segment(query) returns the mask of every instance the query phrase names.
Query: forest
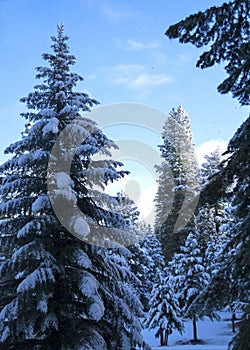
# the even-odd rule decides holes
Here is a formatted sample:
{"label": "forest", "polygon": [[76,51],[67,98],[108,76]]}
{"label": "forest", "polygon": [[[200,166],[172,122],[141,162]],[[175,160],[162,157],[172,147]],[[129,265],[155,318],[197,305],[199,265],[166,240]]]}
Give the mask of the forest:
{"label": "forest", "polygon": [[[154,225],[147,224],[140,216],[139,210],[132,199],[122,190],[114,196],[104,191],[108,185],[126,177],[129,173],[122,163],[112,158],[112,152],[118,148],[91,117],[91,113],[100,102],[76,87],[84,78],[71,70],[77,59],[71,54],[64,26],[59,24],[56,36],[52,36],[51,53],[45,53],[41,56],[46,65],[36,67],[36,78],[39,82],[27,96],[20,99],[27,110],[19,115],[27,121],[22,137],[4,149],[9,158],[0,167],[0,349],[41,350],[150,350],[152,346],[143,338],[143,330],[153,330],[162,347],[167,346],[174,330],[182,334],[187,322],[192,324],[191,345],[200,344],[198,322],[206,317],[219,321],[220,312],[227,310],[230,314],[233,337],[227,348],[234,350],[249,350],[250,341],[250,117],[246,119],[231,138],[225,153],[218,149],[206,155],[204,163],[200,166],[196,158],[190,117],[182,105],[173,107],[162,129],[160,150],[161,164],[155,164],[158,188],[154,201],[156,210]],[[218,94],[230,94],[243,106],[248,106],[250,101],[250,0],[232,0],[192,15],[168,27],[165,33],[165,40],[176,39],[181,43],[208,48],[198,58],[197,67],[204,69],[221,63],[228,77],[218,85]]]}

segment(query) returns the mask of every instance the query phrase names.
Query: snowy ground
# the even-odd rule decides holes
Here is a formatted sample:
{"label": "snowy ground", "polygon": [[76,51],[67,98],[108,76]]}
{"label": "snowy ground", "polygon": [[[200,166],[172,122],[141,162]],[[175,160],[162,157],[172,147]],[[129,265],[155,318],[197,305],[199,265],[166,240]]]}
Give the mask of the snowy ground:
{"label": "snowy ground", "polygon": [[169,345],[166,347],[159,347],[159,339],[154,337],[155,331],[144,330],[143,333],[144,340],[151,346],[153,350],[228,350],[228,344],[232,338],[233,334],[231,328],[230,314],[226,312],[220,312],[221,320],[212,322],[207,318],[203,321],[198,321],[197,325],[198,331],[198,338],[202,340],[205,343],[201,345],[185,345],[181,344],[181,342],[185,343],[192,339],[192,325],[191,321],[185,322],[185,330],[183,335],[181,336],[178,332],[174,332],[169,338]]}

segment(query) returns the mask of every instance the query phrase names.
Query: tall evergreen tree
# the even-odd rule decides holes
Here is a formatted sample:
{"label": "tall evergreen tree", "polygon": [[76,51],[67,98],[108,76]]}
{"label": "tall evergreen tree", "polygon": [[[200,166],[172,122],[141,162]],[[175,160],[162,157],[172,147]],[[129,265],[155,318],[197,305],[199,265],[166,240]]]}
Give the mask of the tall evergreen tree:
{"label": "tall evergreen tree", "polygon": [[[231,251],[230,258],[223,264],[200,300],[201,305],[209,298],[217,301],[217,307],[229,302],[232,295],[238,294],[245,300],[247,305],[239,333],[234,342],[233,349],[247,349],[249,342],[249,307],[250,303],[249,298],[249,230],[249,158],[250,140],[249,136],[250,126],[250,117],[241,125],[229,143],[228,150],[229,159],[225,161],[219,173],[215,175],[201,193],[201,202],[215,203],[218,199],[223,198],[228,187],[235,184],[232,202],[237,223],[233,226],[230,234],[231,240],[227,247],[227,253]],[[226,62],[225,69],[229,76],[218,87],[219,92],[224,93],[231,92],[239,100],[241,105],[249,105],[250,99],[249,74],[250,70],[249,57],[249,47],[250,26],[249,21],[250,7],[248,0],[230,0],[217,7],[213,6],[205,11],[190,16],[176,24],[169,27],[166,34],[169,38],[179,38],[180,42],[194,44],[198,48],[211,43],[210,50],[203,53],[196,64],[202,68],[209,67],[221,62]],[[234,281],[232,289],[225,281]]]}
{"label": "tall evergreen tree", "polygon": [[[249,289],[250,262],[249,235],[250,230],[249,209],[249,200],[250,136],[250,117],[241,125],[229,143],[227,152],[230,157],[224,163],[219,173],[215,175],[201,193],[201,202],[215,203],[219,198],[223,198],[228,187],[235,183],[232,202],[237,223],[232,227],[231,240],[227,247],[227,254],[231,251],[230,258],[213,278],[211,283],[201,299],[200,304],[210,296],[210,300],[217,300],[217,307],[229,301],[225,299],[226,292],[239,295],[247,304],[244,315],[244,320],[241,324],[240,331],[233,344],[233,349],[242,350],[248,348],[249,344],[250,317],[249,310],[250,300]],[[218,87],[219,92],[224,93],[232,92],[233,97],[237,98],[242,105],[249,105],[250,99],[250,64],[249,58],[250,44],[249,40],[250,34],[250,5],[248,0],[230,0],[217,7],[213,6],[205,11],[190,16],[176,24],[169,27],[166,34],[169,38],[178,38],[181,43],[191,43],[198,47],[210,44],[210,49],[202,54],[196,64],[202,68],[213,66],[217,63],[226,62],[225,69],[229,76]],[[225,282],[229,280],[234,283],[230,286]]]}
{"label": "tall evergreen tree", "polygon": [[[54,194],[70,204],[73,198],[86,217],[101,228],[126,225],[122,216],[111,212],[101,207],[97,191],[93,192],[87,186],[86,176],[92,157],[99,154],[110,154],[109,149],[115,146],[90,119],[81,117],[80,112],[89,111],[97,102],[86,94],[75,90],[76,84],[84,78],[70,71],[70,66],[75,63],[75,57],[70,54],[63,26],[58,26],[57,36],[52,38],[52,54],[44,54],[43,59],[48,62],[48,67],[38,67],[36,77],[44,81],[22,100],[30,111],[22,114],[28,121],[22,139],[9,146],[5,151],[13,156],[1,166],[1,193],[2,197],[0,226],[6,251],[5,258],[0,267],[0,284],[1,288],[0,307],[0,346],[5,349],[43,349],[50,350],[82,349],[111,350],[132,348],[136,346],[146,347],[140,334],[140,323],[137,318],[141,313],[140,303],[133,290],[134,276],[131,272],[127,263],[128,251],[122,247],[111,250],[85,243],[70,233],[61,225],[52,208],[52,204],[47,192],[47,168],[51,153],[60,132],[74,121],[78,120],[77,127],[86,135],[72,160],[70,173],[57,173],[54,178]],[[124,172],[116,169],[120,164],[110,159],[99,162],[95,172],[92,168],[93,181],[105,186],[109,182],[124,176]],[[89,235],[87,228],[83,221],[78,221],[78,225],[73,225],[78,234]],[[53,158],[53,162],[60,162],[60,153],[57,158]],[[65,191],[65,183],[70,184],[70,190]],[[65,152],[63,142],[60,151]]]}
{"label": "tall evergreen tree", "polygon": [[[204,254],[206,249],[208,241],[216,241],[220,240],[221,231],[221,227],[228,219],[226,212],[226,208],[228,204],[226,200],[222,201],[222,200],[210,205],[206,203],[198,208],[195,215],[196,219],[196,228],[199,233],[200,240],[199,241],[201,248]],[[219,172],[222,160],[222,156],[218,148],[216,150],[205,156],[206,161],[201,165],[200,172],[201,191],[209,182],[210,178]]]}
{"label": "tall evergreen tree", "polygon": [[187,234],[183,228],[189,221],[193,213],[192,208],[188,206],[198,194],[199,185],[198,166],[196,160],[192,138],[190,118],[181,105],[177,109],[172,110],[163,128],[162,139],[163,137],[163,145],[159,146],[163,160],[161,165],[156,167],[159,174],[159,185],[155,200],[156,204],[156,212],[155,227],[156,233],[161,242],[165,258],[168,262],[173,255],[184,242]]}

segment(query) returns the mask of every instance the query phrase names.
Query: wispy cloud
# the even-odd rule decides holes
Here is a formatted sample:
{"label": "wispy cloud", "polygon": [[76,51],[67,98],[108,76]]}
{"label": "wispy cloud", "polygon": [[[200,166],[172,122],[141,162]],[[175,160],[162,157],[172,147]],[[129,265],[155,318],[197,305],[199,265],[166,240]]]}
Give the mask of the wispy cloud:
{"label": "wispy cloud", "polygon": [[135,40],[129,39],[127,41],[128,48],[135,50],[143,50],[154,49],[159,47],[159,44],[156,42],[143,43]]}
{"label": "wispy cloud", "polygon": [[103,2],[100,8],[102,13],[107,20],[114,22],[118,22],[124,19],[133,15],[133,11],[131,9],[128,5],[115,3],[115,5],[110,2]]}
{"label": "wispy cloud", "polygon": [[137,40],[129,39],[124,42],[118,39],[115,39],[114,43],[115,41],[116,46],[125,50],[132,50],[134,51],[156,49],[159,47],[159,43],[155,42],[157,41],[152,41],[147,43],[138,41]]}
{"label": "wispy cloud", "polygon": [[106,77],[111,83],[124,86],[129,89],[139,90],[145,88],[152,88],[171,82],[172,80],[170,77],[164,74],[154,74],[150,71],[143,65],[131,64],[120,64],[106,70]]}

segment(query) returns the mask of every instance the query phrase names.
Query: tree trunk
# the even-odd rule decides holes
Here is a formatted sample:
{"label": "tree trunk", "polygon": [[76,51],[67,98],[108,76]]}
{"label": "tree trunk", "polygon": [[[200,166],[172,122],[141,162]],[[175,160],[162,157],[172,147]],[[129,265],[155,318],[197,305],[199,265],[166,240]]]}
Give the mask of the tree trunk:
{"label": "tree trunk", "polygon": [[159,334],[160,332],[160,346],[163,346],[164,344],[163,345],[164,341],[163,330],[161,327]]}
{"label": "tree trunk", "polygon": [[236,314],[234,310],[232,313],[232,320],[231,318],[232,322],[232,332],[235,333],[235,326]]}
{"label": "tree trunk", "polygon": [[196,319],[196,315],[194,315],[193,318],[193,340],[196,341],[198,340],[197,335],[197,330]]}
{"label": "tree trunk", "polygon": [[159,334],[160,334],[160,346],[166,346],[167,344],[168,338],[168,334],[167,329],[164,333],[164,331],[161,327]]}
{"label": "tree trunk", "polygon": [[169,331],[165,330],[165,346],[169,345],[168,344],[168,332]]}

